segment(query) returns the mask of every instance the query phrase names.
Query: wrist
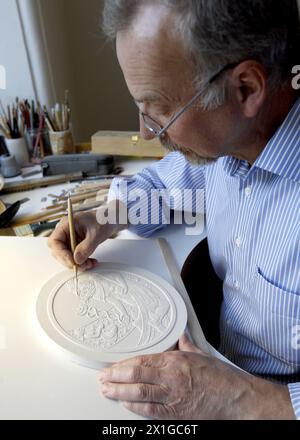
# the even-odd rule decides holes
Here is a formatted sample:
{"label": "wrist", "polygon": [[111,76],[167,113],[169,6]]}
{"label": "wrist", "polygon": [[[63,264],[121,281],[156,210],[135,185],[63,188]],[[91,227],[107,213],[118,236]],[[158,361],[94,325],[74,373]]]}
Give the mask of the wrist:
{"label": "wrist", "polygon": [[96,211],[96,219],[100,229],[104,226],[109,235],[113,235],[123,230],[128,228],[129,224],[128,223],[128,212],[127,207],[124,203],[116,199],[111,201],[107,204]]}
{"label": "wrist", "polygon": [[246,380],[247,384],[238,397],[235,404],[237,419],[266,420],[295,420],[295,416],[290,397],[289,391],[287,386],[278,384],[253,376],[249,376]]}

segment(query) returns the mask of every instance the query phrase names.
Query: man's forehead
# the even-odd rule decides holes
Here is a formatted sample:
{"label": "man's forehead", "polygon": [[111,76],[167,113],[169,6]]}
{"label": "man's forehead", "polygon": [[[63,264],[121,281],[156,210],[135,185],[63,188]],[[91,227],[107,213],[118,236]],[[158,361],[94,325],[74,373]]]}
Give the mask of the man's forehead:
{"label": "man's forehead", "polygon": [[123,42],[119,41],[117,49],[118,59],[124,75],[129,90],[134,99],[138,103],[144,103],[144,102],[156,104],[171,102],[178,99],[177,95],[181,95],[182,91],[178,91],[183,87],[190,84],[192,75],[180,53],[176,53],[176,49],[168,53],[164,56],[159,52],[148,47],[144,47],[138,42],[131,43],[129,38],[126,42],[123,38]]}
{"label": "man's forehead", "polygon": [[154,3],[150,5],[142,5],[136,15],[132,20],[131,24],[127,29],[121,30],[117,33],[117,48],[121,42],[127,41],[127,51],[131,49],[135,54],[137,59],[146,52],[155,58],[159,59],[168,58],[172,63],[172,58],[175,51],[177,58],[179,54],[183,57],[185,53],[184,45],[180,38],[180,33],[177,33],[173,30],[177,27],[173,24],[175,20],[174,16],[165,6]]}
{"label": "man's forehead", "polygon": [[[187,55],[177,36],[169,32],[173,28],[168,20],[173,20],[167,8],[156,4],[156,8],[152,6],[143,7],[133,21],[132,25],[128,30],[120,31],[117,35],[117,56],[125,77],[129,90],[133,97],[134,101],[138,104],[146,103],[163,104],[180,101],[183,90],[178,91],[185,83],[190,84],[191,80],[194,76],[193,63],[187,59]],[[157,9],[163,9],[161,16]]]}
{"label": "man's forehead", "polygon": [[170,18],[170,12],[164,5],[158,4],[154,4],[144,5],[140,8],[138,13],[132,23],[131,29],[137,37],[142,38],[146,38],[153,39],[160,33],[162,29],[167,23]]}

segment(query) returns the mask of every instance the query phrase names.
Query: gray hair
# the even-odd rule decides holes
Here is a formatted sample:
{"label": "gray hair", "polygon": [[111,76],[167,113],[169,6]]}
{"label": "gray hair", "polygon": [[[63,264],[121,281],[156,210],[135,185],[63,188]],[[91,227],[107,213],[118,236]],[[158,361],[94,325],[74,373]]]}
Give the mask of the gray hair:
{"label": "gray hair", "polygon": [[[290,76],[292,67],[299,63],[298,55],[300,40],[300,25],[297,4],[297,0],[105,0],[103,15],[103,30],[109,38],[114,39],[119,31],[127,30],[143,5],[154,3],[162,4],[174,12],[177,19],[174,28],[181,37],[184,45],[191,57],[196,63],[196,87],[202,87],[217,72],[226,65],[249,59],[258,61],[265,67],[268,73],[268,83],[270,92],[277,89],[287,82]],[[223,75],[215,84],[210,87],[202,102],[203,108],[210,109],[223,105],[227,98],[227,76]]]}

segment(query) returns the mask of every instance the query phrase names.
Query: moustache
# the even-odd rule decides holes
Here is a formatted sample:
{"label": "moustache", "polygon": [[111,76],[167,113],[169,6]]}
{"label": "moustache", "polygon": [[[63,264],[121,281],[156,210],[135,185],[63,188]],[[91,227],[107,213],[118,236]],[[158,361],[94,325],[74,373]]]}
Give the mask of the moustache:
{"label": "moustache", "polygon": [[216,162],[216,158],[210,158],[204,157],[195,152],[189,148],[181,146],[180,145],[175,143],[165,134],[160,137],[160,141],[161,145],[169,151],[172,152],[178,152],[184,155],[184,156],[191,164],[198,165],[205,165],[209,163],[213,163]]}

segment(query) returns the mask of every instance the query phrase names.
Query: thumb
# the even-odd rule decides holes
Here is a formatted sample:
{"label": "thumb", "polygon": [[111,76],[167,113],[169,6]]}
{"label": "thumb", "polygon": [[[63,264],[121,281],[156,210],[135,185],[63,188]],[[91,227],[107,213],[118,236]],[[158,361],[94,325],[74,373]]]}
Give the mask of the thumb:
{"label": "thumb", "polygon": [[178,349],[181,351],[189,352],[200,353],[202,354],[202,351],[196,346],[192,343],[190,341],[186,335],[185,333],[179,340],[178,345]]}
{"label": "thumb", "polygon": [[96,240],[91,240],[91,238],[87,236],[83,241],[78,244],[75,250],[74,255],[74,260],[76,264],[80,265],[84,264],[96,248],[98,244]]}

